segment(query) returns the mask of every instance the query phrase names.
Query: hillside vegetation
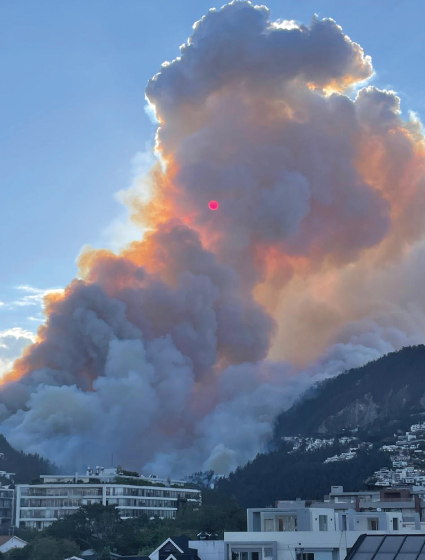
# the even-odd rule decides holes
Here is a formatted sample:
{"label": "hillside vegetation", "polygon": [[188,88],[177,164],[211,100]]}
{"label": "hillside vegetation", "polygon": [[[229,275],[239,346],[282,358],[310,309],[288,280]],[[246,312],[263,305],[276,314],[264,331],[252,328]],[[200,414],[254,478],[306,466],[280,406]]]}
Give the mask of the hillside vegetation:
{"label": "hillside vegetation", "polygon": [[243,467],[239,468],[227,478],[218,480],[217,491],[228,496],[233,496],[244,507],[259,507],[272,506],[276,500],[293,500],[297,498],[323,500],[324,495],[329,493],[331,485],[343,485],[346,490],[358,490],[362,488],[366,479],[373,472],[383,466],[389,466],[389,459],[387,455],[375,449],[359,451],[358,456],[350,461],[322,464],[326,458],[341,451],[341,446],[337,443],[333,447],[309,452],[301,451],[290,453],[286,445],[278,450],[267,454],[260,454],[254,460]]}
{"label": "hillside vegetation", "polygon": [[397,429],[406,430],[414,420],[424,418],[425,406],[425,345],[407,347],[399,351],[387,355],[360,368],[354,369],[326,381],[310,390],[287,411],[282,413],[277,419],[275,427],[275,440],[278,445],[282,436],[300,435],[309,436],[318,434],[325,435],[337,435],[346,430],[360,429],[371,435],[375,434],[379,436],[392,435]]}
{"label": "hillside vegetation", "polygon": [[[4,436],[0,433],[0,453],[3,454],[0,458],[0,471],[5,471],[9,473],[16,473],[13,478],[16,483],[27,483],[43,474],[51,474],[57,472],[58,468],[52,463],[37,454],[27,454],[23,452],[15,450],[8,442]],[[1,478],[2,483],[10,483],[10,481]]]}

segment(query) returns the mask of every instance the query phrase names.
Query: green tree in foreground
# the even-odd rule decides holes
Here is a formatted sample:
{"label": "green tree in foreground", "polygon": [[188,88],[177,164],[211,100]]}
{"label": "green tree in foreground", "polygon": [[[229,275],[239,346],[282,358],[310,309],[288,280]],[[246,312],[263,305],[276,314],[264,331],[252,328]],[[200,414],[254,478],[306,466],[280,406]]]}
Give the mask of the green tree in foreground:
{"label": "green tree in foreground", "polygon": [[23,548],[16,548],[9,551],[5,556],[8,560],[28,560],[29,556],[30,548],[29,544]]}
{"label": "green tree in foreground", "polygon": [[43,531],[46,535],[60,539],[71,539],[77,543],[81,549],[92,548],[100,552],[106,547],[113,545],[117,535],[123,522],[120,518],[118,510],[113,506],[104,506],[100,504],[95,504],[87,506],[83,506],[74,514],[68,516],[55,522]]}
{"label": "green tree in foreground", "polygon": [[245,512],[234,499],[221,496],[212,490],[205,490],[203,494],[203,502],[201,506],[190,503],[185,504],[177,513],[176,519],[149,519],[146,515],[138,518],[121,520],[117,509],[113,506],[104,506],[97,504],[82,507],[75,513],[55,522],[39,534],[37,540],[41,537],[47,537],[51,539],[69,539],[77,543],[81,550],[92,548],[99,552],[106,554],[105,549],[115,551],[121,554],[138,554],[142,550],[145,554],[151,552],[170,536],[184,534],[194,539],[198,533],[203,532],[216,533],[221,539],[225,530],[233,531],[244,531],[246,527],[246,516]]}
{"label": "green tree in foreground", "polygon": [[28,560],[62,560],[79,554],[80,550],[76,543],[67,539],[60,540],[46,537],[35,540],[32,544],[28,545],[31,548],[28,556]]}

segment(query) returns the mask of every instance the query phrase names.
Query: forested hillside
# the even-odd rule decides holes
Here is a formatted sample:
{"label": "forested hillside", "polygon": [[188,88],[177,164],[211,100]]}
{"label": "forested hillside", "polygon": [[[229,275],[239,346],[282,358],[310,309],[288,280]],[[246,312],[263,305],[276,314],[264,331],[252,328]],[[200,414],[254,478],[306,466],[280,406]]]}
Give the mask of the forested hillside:
{"label": "forested hillside", "polygon": [[5,471],[9,473],[16,473],[13,478],[16,483],[27,483],[43,474],[47,474],[57,472],[57,467],[49,461],[41,457],[37,454],[27,454],[16,450],[9,444],[4,436],[0,434],[0,455],[0,467],[0,471]]}
{"label": "forested hillside", "polygon": [[254,460],[243,467],[239,468],[227,478],[218,480],[217,490],[225,495],[235,497],[243,507],[260,507],[273,505],[276,500],[311,499],[322,499],[325,494],[329,493],[331,485],[343,485],[346,490],[358,490],[363,488],[365,480],[376,470],[384,466],[389,466],[389,457],[376,449],[360,450],[357,457],[349,461],[322,464],[326,458],[341,451],[341,446],[337,443],[333,448],[321,449],[312,452],[300,451],[293,453],[288,452],[288,447],[284,445],[279,450],[266,454],[260,454]]}

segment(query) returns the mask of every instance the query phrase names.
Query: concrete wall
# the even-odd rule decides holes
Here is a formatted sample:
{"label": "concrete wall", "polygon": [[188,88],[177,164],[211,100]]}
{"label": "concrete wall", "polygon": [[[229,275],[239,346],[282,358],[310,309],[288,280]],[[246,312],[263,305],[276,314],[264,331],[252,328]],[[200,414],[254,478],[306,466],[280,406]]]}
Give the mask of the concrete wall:
{"label": "concrete wall", "polygon": [[327,516],[327,531],[335,531],[336,529],[335,513],[333,509],[323,509],[310,508],[310,515],[311,515],[310,530],[316,531],[320,531],[320,520],[319,516]]}
{"label": "concrete wall", "polygon": [[250,545],[255,546],[261,543],[265,546],[276,546],[276,557],[272,560],[295,560],[297,552],[316,552],[316,560],[343,560],[347,552],[347,545],[350,549],[362,532],[348,532],[332,531],[324,532],[298,531],[296,532],[239,533],[225,533],[224,540],[230,551],[232,546],[237,547],[246,546]]}
{"label": "concrete wall", "polygon": [[204,540],[200,541],[189,541],[189,547],[197,550],[200,560],[224,560],[225,544],[223,540]]}
{"label": "concrete wall", "polygon": [[[358,512],[350,511],[348,514],[348,529],[350,530],[366,532],[370,531],[369,520],[374,519],[378,520],[378,527],[379,531],[396,532],[401,532],[402,530],[403,514],[399,512]],[[394,531],[393,526],[393,519],[398,519],[398,530]]]}
{"label": "concrete wall", "polygon": [[[347,549],[350,549],[361,535],[366,533],[376,535],[388,533],[385,531],[334,531],[322,532],[303,531],[291,532],[229,533],[223,534],[227,552],[224,560],[228,560],[232,548],[259,547],[275,547],[276,553],[272,560],[295,560],[297,552],[315,552],[315,560],[344,560],[347,554]],[[400,534],[411,532],[406,528],[400,527]],[[417,534],[422,531],[410,531]]]}
{"label": "concrete wall", "polygon": [[282,516],[295,516],[297,520],[297,527],[298,531],[320,531],[320,520],[319,516],[327,516],[327,530],[332,531],[336,530],[336,525],[335,512],[333,508],[304,508],[300,507],[296,509],[279,509],[275,508],[255,509],[248,509],[247,514],[247,530],[250,532],[270,532],[265,530],[266,521],[273,521],[274,530],[278,531],[277,519]]}

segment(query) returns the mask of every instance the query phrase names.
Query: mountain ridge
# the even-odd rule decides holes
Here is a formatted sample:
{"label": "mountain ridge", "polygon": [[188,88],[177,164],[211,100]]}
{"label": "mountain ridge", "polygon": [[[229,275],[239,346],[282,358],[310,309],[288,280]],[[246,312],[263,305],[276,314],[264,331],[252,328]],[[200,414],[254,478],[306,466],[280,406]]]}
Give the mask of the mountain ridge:
{"label": "mountain ridge", "polygon": [[279,415],[275,423],[275,443],[278,444],[282,437],[296,435],[308,436],[319,435],[333,435],[358,429],[365,430],[372,435],[382,433],[385,423],[390,424],[392,431],[405,428],[411,421],[412,417],[425,415],[425,345],[419,345],[404,348],[398,351],[386,355],[359,368],[349,370],[337,376],[322,382],[306,392],[291,408]]}
{"label": "mountain ridge", "polygon": [[[425,345],[405,347],[358,368],[349,370],[312,387],[290,408],[278,417],[275,424],[274,441],[274,450],[268,453],[258,454],[256,458],[226,477],[217,481],[217,490],[228,496],[235,496],[244,507],[255,507],[271,505],[275,500],[296,499],[322,499],[332,485],[342,485],[346,490],[359,491],[381,467],[391,468],[391,456],[381,449],[383,444],[395,440],[395,434],[402,434],[414,423],[425,420]],[[338,456],[354,445],[353,440],[361,444],[349,460],[327,462],[328,458]],[[323,439],[324,435],[331,444],[310,450],[305,446],[309,437]],[[293,444],[296,439],[300,439],[301,445],[296,451]]]}

